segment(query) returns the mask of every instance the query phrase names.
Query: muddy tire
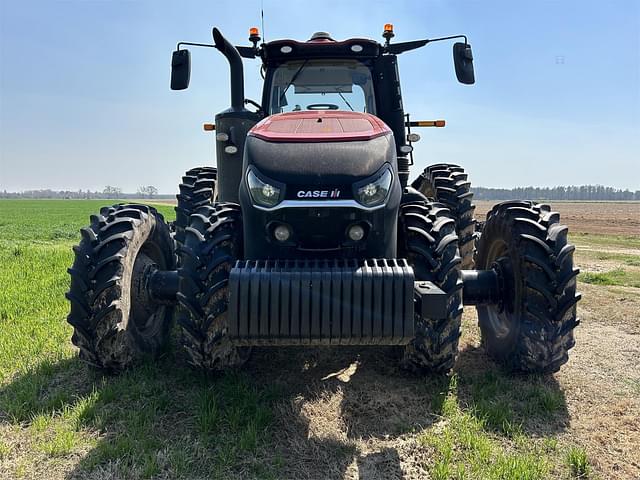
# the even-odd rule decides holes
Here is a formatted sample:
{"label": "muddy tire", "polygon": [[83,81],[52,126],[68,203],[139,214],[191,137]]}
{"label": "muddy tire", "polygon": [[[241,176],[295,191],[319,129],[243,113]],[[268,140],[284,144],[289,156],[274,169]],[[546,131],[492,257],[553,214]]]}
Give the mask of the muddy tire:
{"label": "muddy tire", "polygon": [[[399,256],[406,258],[414,270],[416,280],[431,281],[449,295],[447,317],[442,319],[423,318],[416,313],[416,338],[406,346],[401,364],[405,368],[413,371],[447,373],[453,366],[457,357],[462,313],[462,284],[459,273],[461,260],[459,254],[455,223],[448,210],[443,204],[434,202],[416,202],[401,206],[399,226]],[[420,310],[417,305],[416,312]]]}
{"label": "muddy tire", "polygon": [[415,188],[429,198],[446,205],[453,214],[456,221],[456,230],[459,240],[460,255],[462,259],[461,268],[466,270],[474,268],[474,252],[477,235],[474,216],[475,206],[472,202],[473,196],[467,174],[461,166],[450,164],[436,164],[428,167],[413,184]]}
{"label": "muddy tire", "polygon": [[483,345],[490,356],[510,369],[528,372],[545,373],[556,372],[568,359],[568,352],[574,345],[573,329],[579,324],[576,312],[576,305],[580,297],[576,292],[576,278],[579,271],[574,267],[573,258],[574,247],[567,242],[567,227],[560,224],[558,214],[551,211],[549,206],[526,201],[512,201],[496,205],[488,214],[477,248],[476,264],[478,269],[497,268],[501,276],[502,300],[499,305],[477,306]]}
{"label": "muddy tire", "polygon": [[199,368],[212,371],[241,366],[248,358],[251,349],[246,347],[238,348],[232,345],[227,336],[227,314],[229,298],[228,280],[230,271],[237,259],[242,257],[242,221],[240,207],[235,204],[217,204],[200,208],[191,216],[190,225],[185,231],[185,244],[179,250],[180,259],[178,300],[182,308],[178,320],[182,328],[183,344],[190,363]]}
{"label": "muddy tire", "polygon": [[204,166],[193,168],[186,172],[182,178],[182,182],[179,186],[179,194],[177,195],[176,217],[174,225],[175,231],[175,239],[179,246],[184,243],[185,235],[185,230],[189,225],[190,216],[199,208],[203,206],[211,206],[216,198],[217,167],[210,167]]}
{"label": "muddy tire", "polygon": [[80,244],[74,247],[75,261],[68,271],[71,276],[71,284],[67,297],[71,305],[68,321],[75,329],[71,340],[79,349],[80,358],[95,367],[110,371],[122,370],[133,363],[144,354],[155,355],[160,352],[168,338],[173,314],[173,307],[151,299],[146,286],[146,281],[154,270],[175,270],[175,254],[169,229],[162,216],[153,207],[137,204],[121,204],[102,208],[99,215],[91,216],[91,225],[81,230],[82,238]]}

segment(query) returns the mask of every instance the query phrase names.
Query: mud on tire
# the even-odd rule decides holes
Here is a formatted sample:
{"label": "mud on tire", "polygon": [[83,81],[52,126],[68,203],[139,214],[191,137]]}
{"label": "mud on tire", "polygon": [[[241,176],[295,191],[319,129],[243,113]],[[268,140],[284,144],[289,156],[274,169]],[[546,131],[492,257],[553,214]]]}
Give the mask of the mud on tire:
{"label": "mud on tire", "polygon": [[422,318],[416,312],[416,337],[405,349],[401,365],[407,369],[420,372],[427,371],[442,373],[449,371],[453,366],[457,357],[462,313],[462,285],[459,274],[460,262],[455,224],[448,209],[442,203],[430,202],[415,202],[401,206],[399,226],[399,256],[406,258],[414,270],[416,281],[431,281],[449,295],[447,316],[443,319]]}
{"label": "mud on tire", "polygon": [[472,202],[473,196],[467,174],[461,166],[450,164],[436,164],[427,167],[421,175],[414,182],[412,186],[429,198],[442,203],[448,207],[456,220],[456,230],[459,240],[459,248],[462,261],[461,269],[473,269],[474,252],[476,240],[476,222],[474,218],[475,206]]}
{"label": "mud on tire", "polygon": [[82,238],[80,244],[74,247],[75,257],[73,265],[68,271],[71,276],[70,290],[66,295],[71,305],[68,321],[75,329],[71,340],[79,349],[80,358],[95,367],[107,370],[122,370],[144,354],[156,355],[167,340],[173,314],[173,306],[156,302],[148,296],[145,280],[152,269],[175,270],[175,255],[169,229],[162,216],[153,207],[137,204],[121,204],[102,208],[99,215],[91,215],[91,225],[81,230]]}
{"label": "mud on tire", "polygon": [[242,220],[239,205],[222,203],[199,208],[191,217],[190,226],[185,229],[185,243],[179,250],[181,266],[179,270],[179,287],[178,299],[182,307],[178,320],[183,332],[183,344],[190,363],[195,366],[207,370],[218,370],[242,365],[247,359],[251,350],[247,347],[239,348],[232,345],[227,336],[227,313],[229,297],[228,279],[230,270],[242,253]]}
{"label": "mud on tire", "polygon": [[504,292],[502,305],[484,306],[477,307],[483,343],[489,355],[513,370],[542,373],[556,372],[568,359],[568,350],[574,346],[573,330],[578,324],[576,305],[580,297],[576,292],[576,278],[579,271],[573,266],[573,254],[575,247],[567,242],[567,227],[559,224],[559,214],[551,211],[549,206],[528,201],[512,201],[496,205],[489,213],[477,249],[476,264],[478,269],[497,267],[501,274]]}

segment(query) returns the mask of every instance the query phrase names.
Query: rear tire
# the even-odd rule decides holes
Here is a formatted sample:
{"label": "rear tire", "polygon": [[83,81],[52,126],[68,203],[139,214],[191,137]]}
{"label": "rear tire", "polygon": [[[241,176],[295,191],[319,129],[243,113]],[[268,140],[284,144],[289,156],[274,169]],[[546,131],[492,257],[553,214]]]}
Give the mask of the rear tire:
{"label": "rear tire", "polygon": [[450,164],[436,164],[427,167],[422,175],[413,183],[413,187],[429,198],[442,203],[448,207],[456,220],[456,231],[458,235],[462,269],[469,270],[474,268],[473,262],[476,237],[476,231],[474,214],[475,206],[472,202],[473,196],[467,174],[461,166]]}
{"label": "rear tire", "polygon": [[162,216],[152,207],[136,204],[122,204],[102,208],[99,215],[92,215],[90,226],[81,230],[82,239],[79,245],[74,247],[75,259],[73,266],[68,270],[71,276],[70,291],[66,294],[72,306],[67,320],[75,329],[71,340],[80,350],[79,355],[82,360],[98,368],[113,371],[124,369],[144,354],[157,355],[168,338],[174,307],[156,301],[150,297],[145,283],[153,270],[175,270],[175,255],[169,229]]}
{"label": "rear tire", "polygon": [[177,199],[175,227],[175,240],[180,245],[184,245],[185,235],[185,230],[189,225],[190,216],[199,208],[203,206],[211,206],[216,198],[217,167],[202,166],[193,168],[187,171],[182,178],[182,182],[179,186],[180,193],[176,196]]}
{"label": "rear tire", "polygon": [[401,365],[409,370],[421,372],[427,371],[446,373],[454,366],[457,355],[462,313],[462,284],[459,273],[460,261],[455,225],[448,209],[442,204],[434,202],[415,202],[401,206],[399,226],[400,226],[399,256],[407,259],[409,264],[413,267],[416,280],[431,281],[449,295],[447,317],[442,319],[422,318],[416,310],[416,337],[406,346]]}
{"label": "rear tire", "polygon": [[229,298],[228,280],[230,271],[237,259],[242,257],[242,221],[240,207],[235,204],[224,203],[199,208],[196,213],[191,216],[190,225],[185,231],[186,237],[184,246],[180,248],[179,291],[177,297],[182,307],[178,322],[182,328],[183,344],[190,363],[195,366],[207,370],[220,370],[241,365],[248,359],[251,349],[247,347],[239,348],[234,346],[227,337],[227,314]]}
{"label": "rear tire", "polygon": [[551,211],[549,206],[527,201],[512,201],[496,205],[487,215],[487,220],[478,244],[476,261],[477,269],[489,269],[496,266],[501,273],[504,292],[502,305],[477,306],[483,344],[489,355],[512,370],[541,373],[556,372],[568,359],[568,352],[575,344],[573,331],[579,322],[576,311],[576,305],[581,296],[576,293],[576,277],[580,271],[573,266],[573,254],[575,247],[567,242],[567,227],[559,224],[559,215]]}

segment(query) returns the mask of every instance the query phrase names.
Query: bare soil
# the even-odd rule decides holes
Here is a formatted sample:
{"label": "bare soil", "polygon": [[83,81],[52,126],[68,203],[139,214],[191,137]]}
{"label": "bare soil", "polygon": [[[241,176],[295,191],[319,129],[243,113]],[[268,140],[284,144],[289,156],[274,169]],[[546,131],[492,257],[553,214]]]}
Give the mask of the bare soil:
{"label": "bare soil", "polygon": [[[580,233],[614,235],[640,235],[640,202],[544,202],[551,204],[554,210],[560,213],[562,222],[569,226],[571,232]],[[476,219],[484,220],[487,213],[496,202],[492,201],[476,201]]]}

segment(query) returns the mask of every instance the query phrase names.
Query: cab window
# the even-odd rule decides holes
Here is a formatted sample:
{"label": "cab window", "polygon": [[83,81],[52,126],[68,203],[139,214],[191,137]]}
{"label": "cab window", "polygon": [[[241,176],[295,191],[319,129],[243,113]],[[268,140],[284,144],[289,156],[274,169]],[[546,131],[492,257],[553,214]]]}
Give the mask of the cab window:
{"label": "cab window", "polygon": [[358,60],[304,60],[287,62],[277,67],[272,74],[270,97],[270,114],[307,110],[340,110],[375,113],[375,105],[373,84],[370,69]]}

